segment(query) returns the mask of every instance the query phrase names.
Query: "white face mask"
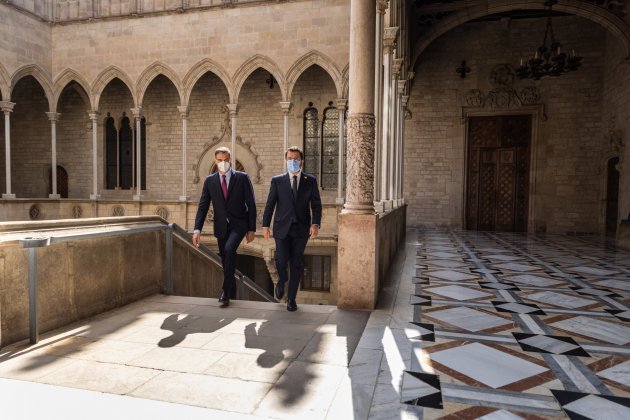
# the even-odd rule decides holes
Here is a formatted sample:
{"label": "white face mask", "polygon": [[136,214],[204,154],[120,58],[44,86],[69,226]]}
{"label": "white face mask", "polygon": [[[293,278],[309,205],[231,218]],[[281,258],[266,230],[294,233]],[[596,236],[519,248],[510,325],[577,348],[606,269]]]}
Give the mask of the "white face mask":
{"label": "white face mask", "polygon": [[226,161],[222,161],[217,164],[218,170],[222,173],[226,173],[230,168],[230,163]]}

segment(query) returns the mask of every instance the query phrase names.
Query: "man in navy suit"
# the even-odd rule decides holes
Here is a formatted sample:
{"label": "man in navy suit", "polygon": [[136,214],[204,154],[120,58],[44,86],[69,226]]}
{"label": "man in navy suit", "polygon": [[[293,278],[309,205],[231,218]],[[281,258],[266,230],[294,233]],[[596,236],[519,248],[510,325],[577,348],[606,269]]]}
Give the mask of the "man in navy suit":
{"label": "man in navy suit", "polygon": [[[302,172],[304,158],[302,150],[295,146],[289,148],[285,153],[287,172],[272,178],[270,189],[263,216],[263,234],[265,239],[269,239],[271,219],[275,209],[273,232],[276,244],[275,259],[279,280],[276,286],[275,293],[278,300],[283,297],[285,284],[288,280],[287,310],[292,311],[297,310],[296,297],[303,272],[303,255],[308,240],[317,236],[319,231],[322,212],[321,201],[316,178],[309,174]],[[287,275],[287,266],[290,261],[290,276]]]}
{"label": "man in navy suit", "polygon": [[217,237],[224,273],[223,287],[219,301],[222,307],[228,306],[230,298],[235,291],[235,283],[234,278],[236,266],[236,252],[244,236],[249,244],[254,239],[256,228],[256,206],[252,184],[249,176],[245,173],[230,169],[231,153],[227,147],[220,147],[215,150],[215,162],[219,171],[205,178],[196,217],[192,241],[195,246],[199,247],[201,231],[208,212],[210,203],[213,205],[214,217],[214,236]]}

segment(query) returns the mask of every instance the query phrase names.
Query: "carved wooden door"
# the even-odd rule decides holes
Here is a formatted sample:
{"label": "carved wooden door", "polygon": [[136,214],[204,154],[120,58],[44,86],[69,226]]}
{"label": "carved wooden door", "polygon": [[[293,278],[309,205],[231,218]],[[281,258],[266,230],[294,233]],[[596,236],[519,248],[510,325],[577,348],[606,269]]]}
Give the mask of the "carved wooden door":
{"label": "carved wooden door", "polygon": [[500,231],[527,231],[527,215],[529,172],[529,148],[531,137],[531,116],[502,116],[469,118],[468,170],[467,177],[466,229]]}

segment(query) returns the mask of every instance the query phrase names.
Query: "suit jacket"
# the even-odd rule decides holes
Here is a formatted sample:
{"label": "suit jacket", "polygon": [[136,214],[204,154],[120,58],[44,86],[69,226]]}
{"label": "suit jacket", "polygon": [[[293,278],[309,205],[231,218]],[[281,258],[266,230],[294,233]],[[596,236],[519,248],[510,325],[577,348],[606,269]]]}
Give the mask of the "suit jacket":
{"label": "suit jacket", "polygon": [[214,214],[214,235],[218,238],[224,238],[227,234],[228,220],[231,228],[244,235],[249,231],[256,231],[256,207],[252,183],[249,177],[246,173],[232,170],[228,190],[227,199],[224,198],[221,186],[221,179],[219,171],[205,178],[195,221],[195,230],[202,230],[209,208],[210,203],[212,203]]}
{"label": "suit jacket", "polygon": [[263,227],[269,227],[275,208],[275,215],[273,229],[273,233],[274,237],[281,239],[286,236],[292,224],[296,223],[305,230],[307,236],[312,223],[317,225],[321,224],[322,207],[316,178],[309,174],[301,172],[298,190],[297,199],[294,201],[291,185],[290,175],[286,173],[273,177],[271,181],[270,191],[267,200],[263,216]]}

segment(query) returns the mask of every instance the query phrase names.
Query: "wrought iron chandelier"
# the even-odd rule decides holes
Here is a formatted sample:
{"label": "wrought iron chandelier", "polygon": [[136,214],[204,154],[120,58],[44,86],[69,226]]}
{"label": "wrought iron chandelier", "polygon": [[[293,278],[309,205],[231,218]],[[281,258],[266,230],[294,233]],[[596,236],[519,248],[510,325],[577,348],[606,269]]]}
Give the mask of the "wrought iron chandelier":
{"label": "wrought iron chandelier", "polygon": [[[543,4],[549,9],[549,13],[543,43],[536,51],[533,57],[525,61],[521,58],[520,67],[516,70],[517,76],[521,79],[529,78],[537,80],[543,77],[556,77],[569,72],[577,70],[581,64],[582,57],[576,55],[573,49],[569,55],[561,51],[561,45],[555,38],[552,25],[552,6],[557,3],[557,0],[548,0]],[[550,45],[546,46],[549,38]]]}

